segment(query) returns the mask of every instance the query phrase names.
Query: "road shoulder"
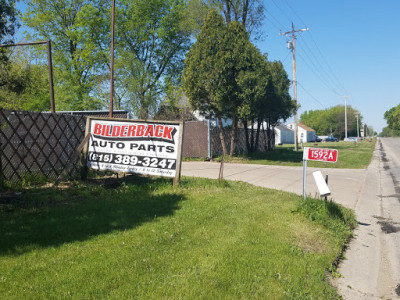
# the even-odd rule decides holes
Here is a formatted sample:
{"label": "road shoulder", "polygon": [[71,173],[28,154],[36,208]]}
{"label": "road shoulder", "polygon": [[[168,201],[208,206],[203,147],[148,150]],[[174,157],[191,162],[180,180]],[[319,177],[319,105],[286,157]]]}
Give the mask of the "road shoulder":
{"label": "road shoulder", "polygon": [[345,254],[345,258],[340,265],[338,272],[343,276],[332,281],[344,299],[392,299],[397,298],[395,291],[396,285],[394,273],[391,264],[391,247],[387,244],[391,242],[382,230],[382,223],[385,218],[383,206],[383,191],[390,193],[390,189],[393,189],[393,185],[388,182],[383,170],[381,147],[377,144],[371,164],[368,168],[362,192],[355,206],[355,212],[359,226],[354,232],[354,236]]}

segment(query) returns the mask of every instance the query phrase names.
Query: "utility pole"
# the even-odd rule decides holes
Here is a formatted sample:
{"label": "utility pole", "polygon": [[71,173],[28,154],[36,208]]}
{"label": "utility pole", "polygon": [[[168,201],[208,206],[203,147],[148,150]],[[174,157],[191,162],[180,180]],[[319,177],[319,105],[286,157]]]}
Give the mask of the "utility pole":
{"label": "utility pole", "polygon": [[295,106],[295,114],[294,118],[295,124],[295,151],[298,151],[298,123],[297,102],[297,90],[296,69],[296,60],[295,55],[296,49],[295,47],[296,33],[299,33],[310,30],[307,28],[296,30],[294,28],[293,22],[292,25],[292,30],[287,32],[280,33],[280,35],[291,36],[292,40],[292,41],[288,43],[288,48],[292,50],[293,56],[293,99]]}
{"label": "utility pole", "polygon": [[110,96],[109,113],[109,117],[112,118],[113,116],[113,108],[114,88],[114,37],[115,17],[115,0],[112,0],[112,10],[111,31],[111,51],[110,72]]}
{"label": "utility pole", "polygon": [[345,103],[345,138],[347,138],[347,98],[349,98],[349,96],[345,95],[341,97],[345,98],[344,99]]}
{"label": "utility pole", "polygon": [[357,127],[357,140],[359,137],[359,120],[358,119],[359,115],[360,114],[356,113]]}

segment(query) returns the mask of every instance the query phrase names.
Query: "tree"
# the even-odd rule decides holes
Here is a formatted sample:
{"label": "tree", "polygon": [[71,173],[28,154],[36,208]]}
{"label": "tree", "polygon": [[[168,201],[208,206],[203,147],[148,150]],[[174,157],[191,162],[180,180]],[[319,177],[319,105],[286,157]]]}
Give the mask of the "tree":
{"label": "tree", "polygon": [[224,154],[227,154],[227,149],[222,130],[222,118],[227,117],[232,119],[232,125],[230,155],[233,155],[235,148],[235,140],[238,123],[239,113],[246,97],[252,88],[246,88],[246,84],[249,80],[254,69],[254,57],[256,54],[256,48],[251,44],[249,37],[242,24],[236,21],[226,24],[221,16],[215,11],[211,11],[207,17],[194,45],[192,47],[186,57],[183,78],[183,84],[185,92],[188,97],[193,108],[198,110],[204,114],[210,116],[214,116],[218,118],[221,142]]}
{"label": "tree", "polygon": [[259,0],[190,0],[192,15],[202,27],[206,14],[211,10],[217,10],[224,18],[227,25],[231,22],[236,21],[242,24],[254,39],[259,39],[262,34],[260,30],[264,16],[264,8],[263,1]]}
{"label": "tree", "polygon": [[296,107],[289,94],[290,82],[287,72],[285,71],[282,63],[278,61],[268,63],[269,71],[271,75],[269,83],[266,87],[266,92],[264,101],[259,106],[259,115],[258,120],[264,120],[266,127],[268,139],[268,143],[267,150],[273,149],[275,142],[274,128],[281,120],[286,121],[295,111]]}
{"label": "tree", "polygon": [[391,129],[387,126],[388,127],[384,127],[382,130],[382,131],[379,136],[382,137],[390,137],[394,136],[393,131],[392,133],[392,129]]}
{"label": "tree", "polygon": [[[274,144],[274,131],[273,129],[280,120],[286,120],[294,112],[294,105],[289,94],[290,82],[281,62],[268,62],[266,56],[262,56],[263,62],[259,67],[257,78],[261,80],[259,84],[260,89],[257,89],[257,92],[249,105],[248,113],[241,116],[245,131],[247,148],[248,152],[254,152],[258,147],[260,131],[264,125],[267,132],[268,141],[266,150],[272,149]],[[248,130],[249,124],[250,122],[252,130]],[[256,133],[254,136],[254,126],[256,129]]]}
{"label": "tree", "polygon": [[78,110],[99,108],[104,105],[103,100],[93,96],[99,78],[104,72],[107,66],[109,54],[110,10],[110,0],[74,0],[70,1],[56,0],[29,0],[27,4],[27,10],[23,17],[24,24],[32,29],[34,33],[27,37],[34,40],[46,40],[51,39],[53,43],[53,62],[55,77],[56,106],[60,109]]}
{"label": "tree", "polygon": [[389,131],[390,128],[390,132],[392,136],[400,136],[400,103],[399,105],[391,108],[387,111],[384,114],[384,118],[387,122],[389,128],[385,131]]}
{"label": "tree", "polygon": [[255,141],[253,131],[254,130],[248,131],[248,123],[251,122],[253,129],[259,114],[259,110],[262,105],[262,100],[266,93],[266,88],[270,83],[271,75],[268,68],[268,64],[266,56],[264,56],[254,47],[252,47],[253,53],[253,62],[249,69],[241,71],[241,76],[239,76],[239,83],[242,91],[239,95],[243,96],[243,100],[238,112],[239,117],[243,124],[245,132],[246,145],[249,153],[255,151],[258,143],[259,131],[257,131],[257,137]]}
{"label": "tree", "polygon": [[[8,44],[13,42],[13,38],[16,31],[19,27],[19,23],[17,20],[17,16],[18,12],[15,6],[16,1],[12,0],[0,0],[0,44]],[[9,67],[8,62],[8,57],[10,53],[9,49],[7,48],[0,47],[0,88],[6,84],[6,71]]]}
{"label": "tree", "polygon": [[[316,130],[317,135],[333,135],[341,139],[345,138],[345,107],[341,105],[340,105],[324,110],[307,111],[300,115],[300,122]],[[350,106],[347,106],[347,123],[348,125],[347,130],[348,136],[357,136],[357,123],[356,114],[360,115],[359,116],[359,129],[362,121],[362,117],[358,110],[354,109]]]}
{"label": "tree", "polygon": [[227,89],[223,88],[226,78],[225,74],[221,65],[221,54],[224,49],[223,43],[227,28],[222,17],[213,10],[206,18],[201,30],[197,37],[197,41],[193,45],[186,56],[185,63],[185,68],[183,74],[183,87],[193,109],[198,110],[203,114],[207,116],[214,116],[218,118],[221,144],[223,150],[223,154],[227,155],[227,150],[222,129],[222,119],[226,114],[224,109],[227,101]]}
{"label": "tree", "polygon": [[48,74],[48,69],[47,64],[42,62],[40,59],[38,63],[33,63],[35,57],[33,52],[27,48],[17,47],[10,57],[5,69],[2,69],[2,75],[0,75],[0,99],[0,106],[7,109],[17,109],[31,111],[39,111],[50,110]]}
{"label": "tree", "polygon": [[121,0],[119,5],[117,26],[116,30],[118,59],[116,65],[117,81],[116,85],[119,90],[127,95],[127,103],[136,113],[139,118],[146,119],[156,111],[157,106],[165,94],[167,88],[166,83],[173,83],[178,86],[183,66],[184,56],[190,47],[192,30],[188,20],[189,16],[187,3],[183,0]]}
{"label": "tree", "polygon": [[19,22],[17,20],[17,16],[18,12],[15,7],[16,1],[14,0],[0,0],[0,44],[12,43],[14,35],[19,26]]}
{"label": "tree", "polygon": [[263,57],[257,48],[250,42],[248,33],[247,33],[243,24],[237,21],[233,21],[227,24],[227,33],[224,35],[226,48],[222,51],[223,59],[222,65],[225,69],[228,80],[224,87],[229,87],[228,102],[224,105],[229,105],[226,107],[227,117],[232,118],[232,128],[230,146],[230,155],[232,156],[236,148],[236,142],[239,119],[250,103],[260,96],[265,85],[261,76],[264,61]]}

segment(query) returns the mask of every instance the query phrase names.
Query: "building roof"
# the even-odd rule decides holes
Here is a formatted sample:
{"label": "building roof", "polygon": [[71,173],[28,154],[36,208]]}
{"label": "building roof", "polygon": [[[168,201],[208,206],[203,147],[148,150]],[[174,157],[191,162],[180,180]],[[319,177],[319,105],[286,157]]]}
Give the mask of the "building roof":
{"label": "building roof", "polygon": [[282,131],[284,130],[289,131],[294,131],[285,125],[283,124],[279,124],[275,126],[275,128]]}
{"label": "building roof", "polygon": [[315,130],[301,123],[300,123],[297,125],[307,131],[315,131]]}

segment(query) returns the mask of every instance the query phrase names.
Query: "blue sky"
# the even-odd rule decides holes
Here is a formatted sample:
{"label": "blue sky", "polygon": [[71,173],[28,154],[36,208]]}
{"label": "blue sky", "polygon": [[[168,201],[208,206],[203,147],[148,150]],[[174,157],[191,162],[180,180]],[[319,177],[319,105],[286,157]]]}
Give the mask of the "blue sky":
{"label": "blue sky", "polygon": [[[348,95],[347,103],[362,113],[363,122],[373,127],[378,133],[387,125],[383,117],[385,111],[400,103],[400,95],[397,91],[400,86],[400,42],[398,29],[400,24],[400,0],[290,0],[263,0],[266,9],[264,23],[262,29],[264,36],[263,40],[256,43],[260,50],[268,53],[270,60],[279,60],[283,62],[290,79],[292,79],[292,53],[286,46],[287,37],[278,34],[282,32],[290,31],[292,22],[297,30],[308,26],[309,30],[297,36],[296,45],[298,95],[298,102],[301,106],[299,114],[307,110],[316,110],[328,108],[344,103],[343,95]],[[23,10],[25,5],[19,4],[19,8]]]}
{"label": "blue sky", "polygon": [[397,90],[400,85],[400,45],[398,28],[400,24],[400,0],[384,0],[380,1],[364,0],[337,0],[333,1],[321,0],[264,0],[266,10],[263,28],[265,34],[264,41],[256,43],[260,50],[269,54],[269,60],[281,60],[292,80],[292,56],[290,50],[286,48],[287,37],[279,35],[280,31],[290,31],[292,21],[296,29],[308,27],[309,31],[301,33],[296,40],[296,50],[298,93],[298,101],[301,106],[299,114],[307,110],[316,110],[328,108],[340,104],[344,105],[344,100],[341,96],[348,95],[347,103],[362,113],[363,121],[379,133],[386,124],[383,115],[389,109],[400,104],[400,96]]}

